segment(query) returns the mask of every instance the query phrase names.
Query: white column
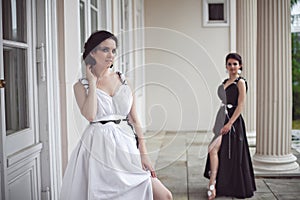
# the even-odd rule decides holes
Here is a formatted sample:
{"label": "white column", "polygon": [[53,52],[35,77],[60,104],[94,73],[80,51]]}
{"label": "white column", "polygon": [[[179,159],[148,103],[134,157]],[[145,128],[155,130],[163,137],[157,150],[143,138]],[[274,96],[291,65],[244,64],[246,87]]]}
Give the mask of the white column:
{"label": "white column", "polygon": [[244,114],[247,130],[247,134],[249,145],[254,146],[256,143],[256,64],[257,58],[256,60],[257,30],[257,0],[237,0],[237,32],[237,52],[242,56],[243,62],[243,69],[242,76],[246,78],[248,84],[249,90],[248,90],[246,102]]}
{"label": "white column", "polygon": [[291,44],[290,21],[290,0],[260,0],[258,3],[258,29],[257,77],[257,129],[257,145],[256,152],[253,158],[254,169],[256,174],[281,174],[294,172],[300,168],[296,162],[296,158],[291,152],[291,137],[292,107],[291,65]]}

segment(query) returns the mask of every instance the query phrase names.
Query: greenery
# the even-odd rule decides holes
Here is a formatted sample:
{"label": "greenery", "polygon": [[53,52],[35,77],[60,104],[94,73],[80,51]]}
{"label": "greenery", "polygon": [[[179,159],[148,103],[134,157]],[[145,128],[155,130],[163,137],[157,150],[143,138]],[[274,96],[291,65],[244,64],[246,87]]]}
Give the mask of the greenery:
{"label": "greenery", "polygon": [[[299,119],[300,121],[300,33],[292,33],[291,37],[292,41],[292,75],[293,103],[293,120],[297,120],[296,123],[296,125]],[[296,4],[298,0],[291,0],[291,7],[292,7]]]}
{"label": "greenery", "polygon": [[291,8],[295,5],[297,5],[295,4],[299,1],[297,0],[291,0]]}
{"label": "greenery", "polygon": [[293,97],[293,119],[300,119],[300,46],[299,33],[292,33],[292,77]]}
{"label": "greenery", "polygon": [[300,128],[300,120],[293,120],[292,123],[292,129],[296,129],[299,130]]}

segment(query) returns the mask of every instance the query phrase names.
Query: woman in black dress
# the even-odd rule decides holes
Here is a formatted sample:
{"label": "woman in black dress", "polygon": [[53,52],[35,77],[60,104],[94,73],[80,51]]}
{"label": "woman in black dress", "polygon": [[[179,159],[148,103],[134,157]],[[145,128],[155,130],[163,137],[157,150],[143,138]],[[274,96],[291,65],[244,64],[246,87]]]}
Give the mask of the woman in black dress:
{"label": "woman in black dress", "polygon": [[218,95],[222,101],[222,105],[218,111],[215,124],[213,130],[215,136],[209,146],[208,150],[209,154],[207,158],[206,166],[204,176],[209,179],[208,194],[208,199],[213,199],[217,196],[227,196],[239,198],[248,198],[252,196],[256,188],[252,164],[249,150],[244,121],[241,115],[244,105],[246,96],[247,86],[246,80],[239,75],[242,69],[242,61],[241,56],[235,53],[231,53],[226,56],[226,68],[229,74],[229,78],[226,79],[218,89]]}

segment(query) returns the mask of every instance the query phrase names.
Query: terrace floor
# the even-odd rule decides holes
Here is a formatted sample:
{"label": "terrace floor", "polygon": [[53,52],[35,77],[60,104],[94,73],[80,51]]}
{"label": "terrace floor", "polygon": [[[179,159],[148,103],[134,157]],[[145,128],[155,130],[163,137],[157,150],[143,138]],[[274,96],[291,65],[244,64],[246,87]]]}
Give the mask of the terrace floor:
{"label": "terrace floor", "polygon": [[[206,190],[208,180],[203,177],[203,173],[205,165],[207,153],[207,146],[210,140],[211,134],[198,132],[163,132],[153,133],[149,132],[145,134],[148,151],[153,164],[155,167],[158,177],[173,193],[174,200],[198,200],[207,199]],[[298,176],[283,176],[268,178],[256,177],[257,190],[251,199],[263,199],[270,200],[274,199],[285,200],[300,199],[300,172]],[[298,164],[300,159],[300,153],[292,149],[293,154],[298,158]],[[251,154],[255,154],[255,147],[250,147]],[[219,197],[218,200],[227,199],[235,199],[233,198]]]}

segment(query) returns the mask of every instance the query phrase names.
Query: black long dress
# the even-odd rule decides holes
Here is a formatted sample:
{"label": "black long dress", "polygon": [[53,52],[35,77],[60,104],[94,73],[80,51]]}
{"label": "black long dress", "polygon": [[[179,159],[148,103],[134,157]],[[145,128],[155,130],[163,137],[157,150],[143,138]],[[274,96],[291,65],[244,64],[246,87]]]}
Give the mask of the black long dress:
{"label": "black long dress", "polygon": [[[230,132],[222,136],[222,141],[220,149],[218,153],[219,164],[216,181],[216,186],[217,196],[227,196],[239,198],[247,198],[251,197],[256,189],[254,174],[251,160],[244,121],[241,114],[234,123]],[[238,89],[237,84],[241,77],[238,77],[232,84],[228,86],[224,92],[225,95],[220,95],[220,91],[218,91],[220,99],[221,97],[223,104],[218,113],[225,116],[224,118],[219,116],[215,120],[225,119],[221,124],[225,125],[233,114],[238,103],[239,90]],[[209,155],[208,155],[205,169],[204,176],[209,179],[210,163]],[[224,90],[223,84],[225,84],[228,79],[227,78],[219,88]],[[220,134],[214,130],[216,135],[214,139]],[[224,115],[222,110],[227,110]],[[216,121],[215,126],[220,123]],[[218,132],[221,128],[217,128]],[[247,82],[246,87],[247,89]]]}

